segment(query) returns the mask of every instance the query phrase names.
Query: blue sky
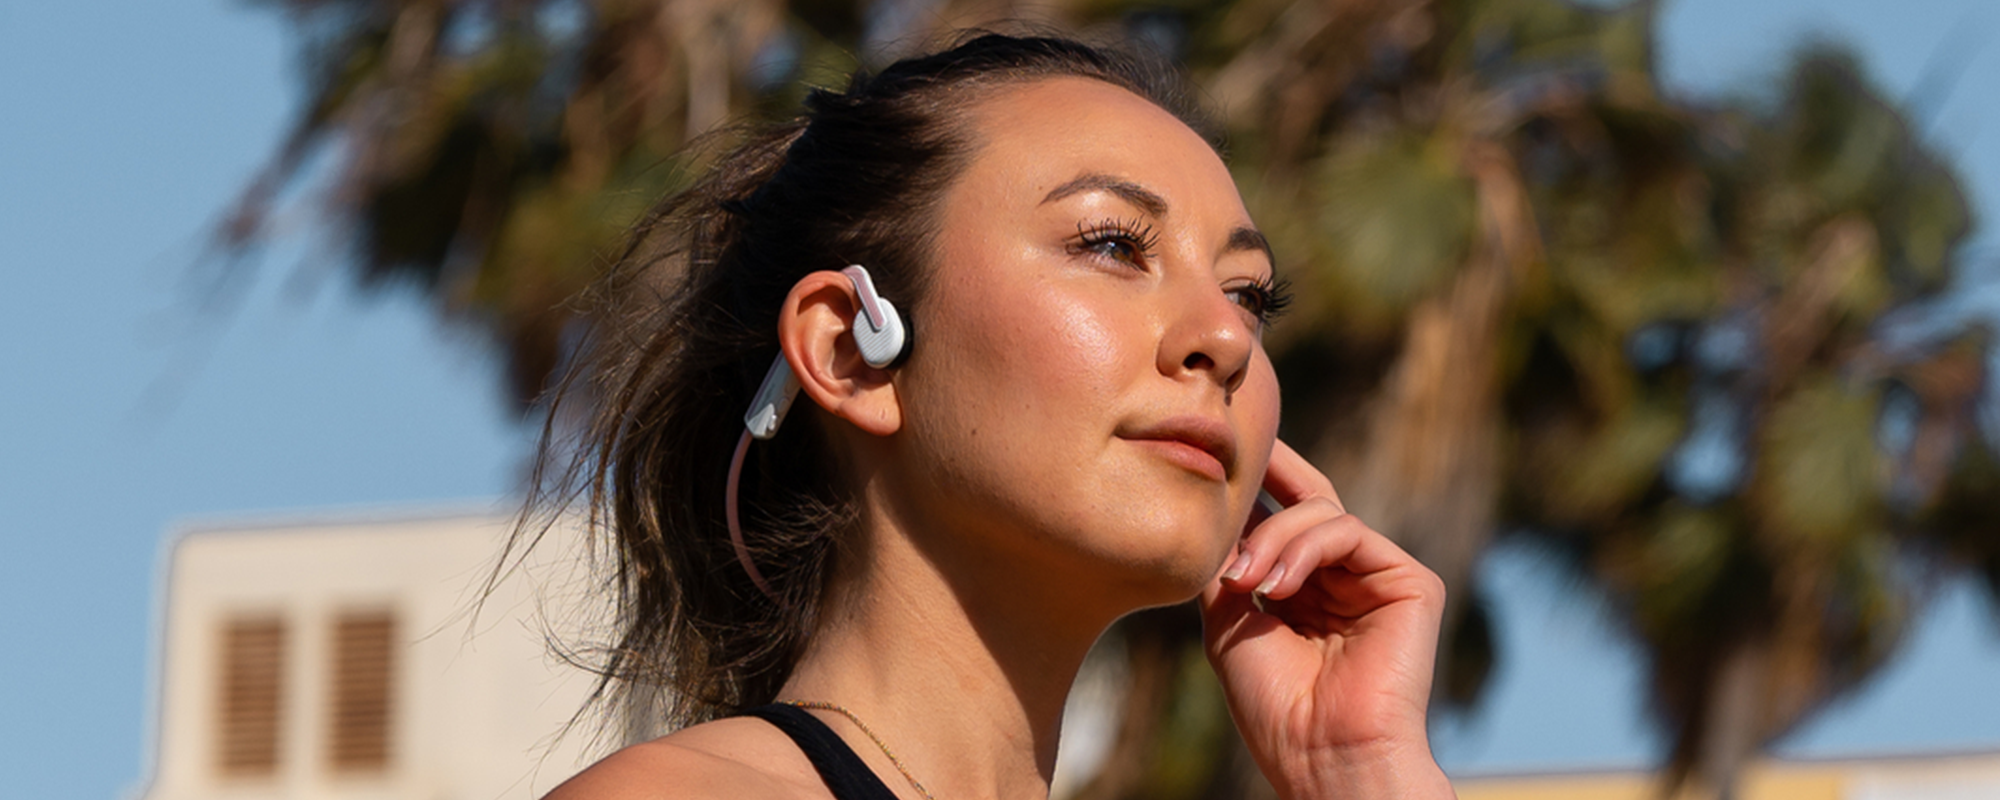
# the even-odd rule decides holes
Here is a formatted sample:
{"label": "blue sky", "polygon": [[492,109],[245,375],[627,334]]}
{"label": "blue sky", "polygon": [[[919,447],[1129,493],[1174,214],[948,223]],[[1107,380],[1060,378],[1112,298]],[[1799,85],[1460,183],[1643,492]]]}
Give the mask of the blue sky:
{"label": "blue sky", "polygon": [[[513,488],[528,436],[499,403],[492,372],[473,340],[436,324],[421,302],[403,294],[358,295],[330,263],[308,259],[306,237],[272,251],[231,314],[204,314],[187,282],[205,230],[280,138],[293,99],[290,55],[276,16],[223,0],[151,3],[134,0],[0,0],[0,509],[5,545],[0,568],[0,782],[13,797],[103,798],[121,795],[142,779],[149,726],[153,612],[162,542],[176,520],[259,511],[486,501]],[[1853,42],[1889,92],[1908,97],[1940,54],[1964,76],[1930,112],[1933,139],[1958,158],[1981,209],[2000,193],[2000,49],[1992,45],[2000,23],[1988,0],[1669,0],[1664,21],[1664,67],[1677,92],[1754,92],[1811,33]],[[1501,596],[1502,637],[1510,655],[1485,713],[1438,736],[1443,759],[1458,772],[1644,762],[1656,750],[1639,715],[1636,665],[1594,614],[1530,554],[1507,551],[1488,560],[1485,577]],[[1861,696],[1827,713],[1784,745],[1789,752],[1817,754],[1937,747],[2000,747],[2000,634],[1980,595],[1966,585],[1941,587],[1938,602],[1905,651]]]}

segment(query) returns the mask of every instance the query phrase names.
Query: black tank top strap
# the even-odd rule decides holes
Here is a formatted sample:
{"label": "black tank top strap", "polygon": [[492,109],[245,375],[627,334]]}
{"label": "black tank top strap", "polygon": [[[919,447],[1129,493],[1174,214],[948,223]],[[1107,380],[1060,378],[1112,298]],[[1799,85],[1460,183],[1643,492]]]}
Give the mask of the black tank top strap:
{"label": "black tank top strap", "polygon": [[742,714],[763,719],[787,735],[811,761],[836,800],[897,800],[896,796],[851,748],[821,720],[804,709],[780,703],[746,709]]}

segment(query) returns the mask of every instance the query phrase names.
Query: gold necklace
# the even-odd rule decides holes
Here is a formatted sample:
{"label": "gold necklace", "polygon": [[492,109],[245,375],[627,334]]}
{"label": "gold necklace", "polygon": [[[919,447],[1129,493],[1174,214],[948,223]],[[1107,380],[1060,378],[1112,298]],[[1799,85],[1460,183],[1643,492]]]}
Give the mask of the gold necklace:
{"label": "gold necklace", "polygon": [[851,721],[871,739],[912,786],[925,800],[936,800],[934,796],[911,772],[903,762],[879,736],[872,731],[855,713],[841,705],[820,701],[808,701],[788,700],[781,703],[804,709],[812,709],[832,711],[841,714]]}

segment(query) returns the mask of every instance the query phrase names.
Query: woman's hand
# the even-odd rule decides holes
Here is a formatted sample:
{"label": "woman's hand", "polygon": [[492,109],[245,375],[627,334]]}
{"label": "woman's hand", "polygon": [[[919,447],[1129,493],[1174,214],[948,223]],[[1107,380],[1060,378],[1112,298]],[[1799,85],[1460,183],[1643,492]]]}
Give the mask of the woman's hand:
{"label": "woman's hand", "polygon": [[1280,440],[1274,449],[1264,488],[1286,508],[1252,528],[1222,574],[1202,595],[1207,654],[1219,675],[1236,723],[1265,774],[1286,798],[1388,797],[1452,797],[1450,785],[1432,757],[1427,740],[1426,713],[1445,594],[1443,582],[1429,569],[1345,511],[1329,480]]}

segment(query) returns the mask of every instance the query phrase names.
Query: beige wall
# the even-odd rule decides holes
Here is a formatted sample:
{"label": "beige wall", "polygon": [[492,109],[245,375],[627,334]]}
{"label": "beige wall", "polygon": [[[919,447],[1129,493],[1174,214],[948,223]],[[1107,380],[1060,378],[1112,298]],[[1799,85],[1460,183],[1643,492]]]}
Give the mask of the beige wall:
{"label": "beige wall", "polygon": [[[1657,800],[1658,793],[1650,775],[1634,773],[1528,776],[1460,780],[1455,783],[1459,800]],[[1798,773],[1758,770],[1747,778],[1739,800],[1841,800],[1844,796],[1838,776],[1821,772]]]}
{"label": "beige wall", "polygon": [[[547,605],[573,636],[582,607],[574,536],[563,530],[552,536],[526,573],[501,582],[474,624],[467,613],[508,532],[509,520],[489,514],[199,527],[180,533],[169,550],[160,627],[152,779],[143,796],[148,800],[208,798],[404,798],[481,800],[537,797],[587,763],[588,729],[554,742],[591,687],[588,675],[549,657],[538,612]],[[397,617],[389,764],[375,775],[334,774],[326,760],[330,621],[343,610],[388,609]],[[277,773],[263,778],[226,778],[216,767],[222,621],[242,614],[276,614],[288,627]]]}
{"label": "beige wall", "polygon": [[[2000,800],[2000,752],[1809,761],[1766,761],[1752,767],[1740,788],[1739,800]],[[1460,800],[1657,800],[1657,788],[1648,772],[1617,772],[1499,776],[1462,778],[1454,782]]]}

